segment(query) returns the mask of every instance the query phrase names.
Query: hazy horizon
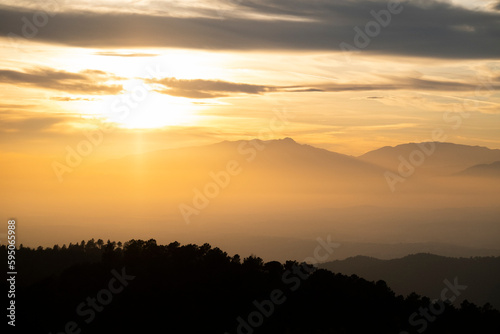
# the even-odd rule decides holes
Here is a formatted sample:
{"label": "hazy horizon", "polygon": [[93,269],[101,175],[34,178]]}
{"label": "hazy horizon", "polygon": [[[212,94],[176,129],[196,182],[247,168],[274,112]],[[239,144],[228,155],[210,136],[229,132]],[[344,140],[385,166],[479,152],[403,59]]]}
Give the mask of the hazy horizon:
{"label": "hazy horizon", "polygon": [[[31,208],[19,219],[23,245],[32,247],[60,245],[92,238],[127,240],[136,238],[153,239],[166,243],[175,240],[184,243],[198,243],[209,242],[236,254],[249,255],[259,250],[262,257],[268,260],[283,260],[305,256],[317,237],[328,234],[345,246],[328,259],[341,259],[356,255],[377,256],[381,258],[394,258],[418,252],[432,252],[440,255],[455,256],[500,255],[500,229],[497,218],[500,213],[498,202],[500,179],[498,167],[493,174],[473,173],[477,167],[500,161],[500,150],[438,142],[416,143],[380,148],[357,157],[341,154],[299,143],[290,138],[276,140],[224,141],[215,144],[155,151],[127,156],[94,164],[78,165],[67,171],[63,160],[58,183],[54,170],[46,169],[44,173],[25,173],[23,180],[16,180],[17,166],[5,167],[6,182],[13,191],[3,198],[3,203],[19,210],[29,203]],[[29,196],[28,189],[35,191]]]}
{"label": "hazy horizon", "polygon": [[498,0],[73,0],[0,0],[0,215],[4,223],[0,233],[0,253],[6,263],[7,280],[1,284],[8,297],[5,319],[10,333],[134,333],[154,331],[233,334],[374,333],[500,333],[500,9]]}
{"label": "hazy horizon", "polygon": [[[500,31],[498,5],[488,0],[412,1],[292,1],[230,0],[102,1],[95,4],[82,0],[37,2],[0,0],[0,87],[0,163],[2,167],[2,218],[19,220],[18,243],[44,247],[93,238],[125,240],[141,236],[166,242],[177,239],[184,242],[214,241],[229,247],[228,251],[252,253],[251,238],[303,240],[310,242],[329,233],[339,242],[358,244],[360,254],[397,244],[404,245],[383,256],[398,256],[427,245],[441,245],[434,251],[441,255],[498,254],[498,232],[500,137],[500,49],[496,36]],[[288,254],[270,240],[262,257],[284,259]]]}

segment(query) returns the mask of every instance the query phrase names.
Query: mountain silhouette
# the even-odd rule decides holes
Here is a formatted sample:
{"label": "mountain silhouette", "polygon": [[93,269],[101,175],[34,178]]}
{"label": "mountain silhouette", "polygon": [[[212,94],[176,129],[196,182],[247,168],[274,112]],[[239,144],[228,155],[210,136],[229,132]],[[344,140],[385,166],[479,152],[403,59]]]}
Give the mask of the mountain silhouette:
{"label": "mountain silhouette", "polygon": [[[403,144],[392,147],[388,146],[371,151],[359,156],[361,160],[369,162],[391,170],[397,170],[400,163],[400,156],[408,161],[412,152],[422,152],[424,159],[422,166],[418,170],[418,174],[437,175],[451,175],[478,164],[485,164],[500,160],[500,150],[477,146],[473,146],[441,142],[425,142],[421,143],[411,143]],[[422,156],[419,153],[414,154]]]}
{"label": "mountain silhouette", "polygon": [[259,139],[235,141],[227,141],[205,146],[182,148],[149,152],[137,155],[129,156],[99,164],[98,168],[115,167],[120,173],[127,172],[133,172],[139,163],[144,174],[159,171],[164,173],[182,170],[199,171],[204,172],[223,168],[227,161],[235,160],[252,172],[269,173],[270,175],[287,177],[299,175],[305,180],[315,182],[313,177],[318,178],[314,173],[326,174],[330,177],[340,180],[347,176],[367,178],[375,176],[379,178],[383,169],[368,162],[363,161],[354,157],[318,148],[308,145],[299,144],[289,137],[284,139],[263,141]]}

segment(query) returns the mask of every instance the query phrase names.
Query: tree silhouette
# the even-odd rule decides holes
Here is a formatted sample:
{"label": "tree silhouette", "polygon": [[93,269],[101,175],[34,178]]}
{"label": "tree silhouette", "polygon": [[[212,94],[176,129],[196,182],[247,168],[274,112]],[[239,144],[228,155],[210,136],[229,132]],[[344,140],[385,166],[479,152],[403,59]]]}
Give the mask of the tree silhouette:
{"label": "tree silhouette", "polygon": [[[222,250],[209,244],[197,245],[181,245],[177,242],[159,246],[155,240],[129,240],[120,248],[120,243],[108,240],[106,244],[92,240],[62,247],[32,249],[24,247],[18,250],[16,259],[23,270],[16,288],[16,298],[18,316],[16,326],[22,333],[65,333],[65,327],[73,321],[83,333],[140,333],[157,331],[191,333],[391,333],[397,334],[403,331],[419,333],[420,327],[413,326],[409,321],[411,314],[430,306],[431,300],[413,293],[406,297],[396,296],[384,281],[370,282],[355,275],[348,276],[322,269],[313,270],[311,266],[288,260],[283,264],[276,261],[265,262],[254,254],[241,261],[239,255],[230,256]],[[448,303],[444,304],[444,312],[426,325],[425,333],[500,333],[500,313],[489,304],[479,307],[465,300],[459,309]],[[120,292],[113,293],[105,291],[117,287],[118,277],[124,273],[132,278]],[[7,246],[0,246],[0,253],[6,257]],[[87,304],[89,300],[95,303],[95,311]],[[3,287],[8,289],[4,280]]]}

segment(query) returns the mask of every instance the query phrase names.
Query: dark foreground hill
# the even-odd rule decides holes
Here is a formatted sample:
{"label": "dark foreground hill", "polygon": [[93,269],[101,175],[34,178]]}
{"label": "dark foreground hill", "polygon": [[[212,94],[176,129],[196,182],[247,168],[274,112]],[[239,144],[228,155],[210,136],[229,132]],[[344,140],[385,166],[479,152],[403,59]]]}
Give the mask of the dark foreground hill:
{"label": "dark foreground hill", "polygon": [[397,259],[385,260],[362,256],[353,257],[343,260],[320,264],[321,268],[350,275],[355,274],[370,280],[383,280],[398,294],[407,295],[414,292],[438,299],[441,291],[444,287],[443,280],[457,278],[460,284],[467,285],[467,289],[456,299],[460,302],[466,299],[480,305],[491,303],[495,308],[500,309],[500,257],[451,258],[429,254],[416,254]]}
{"label": "dark foreground hill", "polygon": [[[452,304],[453,294],[459,293],[461,286],[454,286],[455,292],[446,294],[449,300],[433,303],[427,298],[412,294],[406,298],[395,295],[384,281],[370,282],[356,276],[346,276],[292,261],[264,263],[259,257],[251,256],[242,260],[238,255],[230,256],[221,250],[207,244],[182,246],[175,242],[168,245],[157,245],[155,241],[132,240],[119,247],[113,242],[104,243],[91,241],[68,247],[48,249],[20,249],[17,254],[17,263],[22,280],[16,290],[16,330],[22,333],[221,333],[413,333],[500,333],[500,313],[488,306],[480,307],[465,301],[460,306]],[[52,268],[41,274],[35,271],[40,267]],[[3,245],[0,252],[5,256],[6,249]]]}

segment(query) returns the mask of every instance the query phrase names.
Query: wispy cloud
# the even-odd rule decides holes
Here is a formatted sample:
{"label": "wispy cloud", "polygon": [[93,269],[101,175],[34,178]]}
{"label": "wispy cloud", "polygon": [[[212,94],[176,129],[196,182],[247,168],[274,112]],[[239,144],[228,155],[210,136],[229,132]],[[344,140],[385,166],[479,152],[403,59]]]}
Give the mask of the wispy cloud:
{"label": "wispy cloud", "polygon": [[59,96],[54,96],[49,98],[51,99],[49,100],[64,102],[82,101],[94,101],[94,99],[88,98],[78,98]]}
{"label": "wispy cloud", "polygon": [[0,104],[0,110],[21,110],[32,109],[36,107],[38,105],[30,104]]}
{"label": "wispy cloud", "polygon": [[[349,83],[329,84],[319,85],[318,88],[324,91],[334,92],[351,91],[356,91],[401,90],[439,91],[475,91],[478,87],[478,83],[472,82],[471,83],[458,81],[444,81],[420,78],[389,76],[384,76],[378,81],[374,81],[371,83]],[[491,85],[489,89],[496,90],[500,89],[500,85]]]}
{"label": "wispy cloud", "polygon": [[106,84],[107,81],[119,79],[117,77],[102,71],[92,70],[88,70],[77,73],[57,70],[50,68],[35,68],[23,71],[0,69],[0,79],[3,84],[10,84],[47,89],[55,90],[69,93],[91,95],[98,95],[117,94],[123,90],[122,85],[110,84]]}
{"label": "wispy cloud", "polygon": [[[427,91],[437,91],[441,92],[448,91],[475,91],[479,84],[473,82],[445,81],[411,77],[385,76],[381,76],[371,82],[360,83],[356,82],[307,84],[290,86],[277,86],[240,83],[217,80],[193,79],[177,79],[172,77],[159,79],[146,79],[145,83],[157,85],[156,91],[167,95],[197,99],[203,99],[235,96],[239,94],[253,94],[258,95],[276,92],[298,93],[319,92],[378,91],[412,90]],[[489,89],[500,90],[500,85],[491,85]],[[375,99],[380,97],[374,96],[368,98]]]}
{"label": "wispy cloud", "polygon": [[218,80],[188,79],[164,78],[162,79],[147,79],[146,83],[158,84],[164,88],[156,90],[159,92],[167,95],[191,98],[199,99],[208,98],[224,97],[236,94],[260,94],[278,91],[277,87],[239,83]]}
{"label": "wispy cloud", "polygon": [[[364,91],[383,91],[406,90],[433,91],[475,91],[478,85],[474,82],[429,79],[421,77],[410,77],[403,75],[399,76],[395,75],[389,76],[385,75],[374,78],[370,81],[356,82],[329,82],[288,86],[276,86],[264,84],[253,84],[212,79],[179,79],[174,77],[143,79],[148,84],[152,85],[153,89],[160,93],[172,96],[196,99],[206,99],[237,96],[242,94],[251,95],[260,95],[277,92],[288,93],[294,93]],[[28,69],[21,71],[16,70],[0,69],[0,79],[3,84],[8,84],[54,90],[63,93],[89,95],[115,95],[123,92],[123,85],[114,83],[110,85],[111,80],[116,81],[125,79],[103,71],[95,70],[87,70],[75,73],[45,67]],[[93,99],[58,95],[50,98],[54,101],[89,101]],[[500,90],[500,84],[493,82],[488,88],[494,90]]]}
{"label": "wispy cloud", "polygon": [[147,53],[132,53],[112,52],[95,52],[94,55],[104,56],[123,57],[154,57],[159,56],[159,54]]}
{"label": "wispy cloud", "polygon": [[0,132],[8,133],[17,132],[29,133],[33,134],[34,133],[48,130],[53,126],[57,124],[61,124],[68,121],[71,118],[62,116],[46,115],[37,115],[29,114],[17,115],[15,118],[11,115],[3,113],[5,114],[0,114]]}

